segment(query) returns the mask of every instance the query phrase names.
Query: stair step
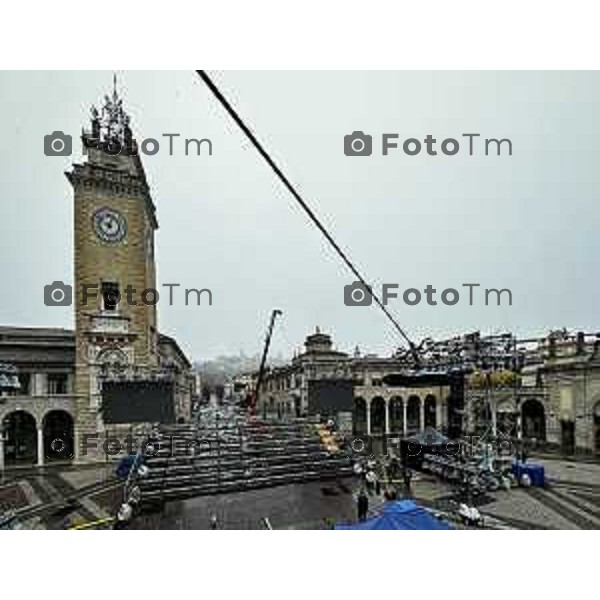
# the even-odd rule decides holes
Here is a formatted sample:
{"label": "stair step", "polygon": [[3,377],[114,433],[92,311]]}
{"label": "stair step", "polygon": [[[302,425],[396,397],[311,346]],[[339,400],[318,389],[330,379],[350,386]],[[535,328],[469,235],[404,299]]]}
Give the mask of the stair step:
{"label": "stair step", "polygon": [[300,482],[349,476],[353,473],[351,460],[343,453],[330,450],[336,446],[328,432],[312,418],[281,422],[255,418],[244,420],[241,415],[230,420],[196,424],[164,426],[149,440],[159,447],[156,455],[145,458],[149,470],[146,477],[137,481],[142,494],[142,505],[148,507],[167,500],[185,498],[193,496],[251,489]]}

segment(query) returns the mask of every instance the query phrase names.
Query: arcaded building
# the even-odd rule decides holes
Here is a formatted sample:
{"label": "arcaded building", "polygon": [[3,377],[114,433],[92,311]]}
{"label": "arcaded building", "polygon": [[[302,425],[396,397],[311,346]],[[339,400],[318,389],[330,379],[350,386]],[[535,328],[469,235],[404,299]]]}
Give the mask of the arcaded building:
{"label": "arcaded building", "polygon": [[[73,188],[74,216],[74,284],[72,290],[75,329],[0,327],[0,361],[17,367],[20,389],[0,391],[0,423],[2,427],[0,454],[0,466],[9,462],[43,464],[47,457],[86,460],[102,459],[102,452],[80,453],[82,437],[98,434],[100,447],[105,437],[124,433],[129,427],[108,426],[103,415],[102,390],[106,381],[168,381],[172,383],[174,411],[178,421],[190,419],[193,379],[189,360],[174,339],[159,332],[157,308],[154,242],[158,223],[155,207],[140,158],[131,130],[129,118],[115,89],[99,110],[93,109],[90,129],[82,133],[82,141],[87,160],[72,167],[66,175]],[[120,153],[106,152],[117,144],[123,149]],[[65,299],[58,290],[55,300]]]}
{"label": "arcaded building", "polygon": [[336,411],[336,417],[343,429],[375,435],[387,433],[412,434],[430,427],[447,430],[449,411],[452,407],[450,387],[447,382],[430,378],[418,382],[401,377],[406,370],[397,357],[381,357],[361,354],[357,348],[352,355],[335,349],[330,335],[317,330],[306,338],[304,351],[293,358],[290,364],[269,371],[259,397],[258,412],[283,417],[290,415],[302,416],[316,411],[308,409],[310,388],[315,382],[326,380],[351,381],[353,391],[352,405],[349,411]]}
{"label": "arcaded building", "polygon": [[[537,449],[557,451],[567,455],[577,453],[600,453],[600,338],[598,334],[554,332],[543,338],[521,341],[506,333],[509,350],[492,360],[482,352],[478,357],[469,358],[469,352],[464,352],[459,369],[450,369],[442,362],[437,369],[415,369],[395,356],[385,357],[362,355],[356,350],[352,355],[335,349],[330,336],[317,330],[306,338],[304,352],[294,357],[289,365],[269,370],[259,397],[259,412],[282,418],[319,413],[308,406],[311,382],[329,379],[351,381],[353,388],[352,410],[335,415],[344,429],[374,435],[389,433],[407,436],[431,427],[451,436],[481,435],[525,441]],[[464,348],[469,345],[457,338],[451,342]]]}

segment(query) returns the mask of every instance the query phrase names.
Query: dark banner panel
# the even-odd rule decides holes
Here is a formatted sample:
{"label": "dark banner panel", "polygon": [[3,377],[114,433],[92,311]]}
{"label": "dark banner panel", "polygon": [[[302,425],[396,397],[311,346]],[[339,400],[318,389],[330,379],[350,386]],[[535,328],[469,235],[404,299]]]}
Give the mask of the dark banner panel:
{"label": "dark banner panel", "polygon": [[352,380],[336,379],[325,379],[321,380],[312,380],[308,382],[308,405],[309,413],[335,413],[341,411],[353,411],[353,405],[354,388]]}
{"label": "dark banner panel", "polygon": [[130,381],[128,382],[105,382],[102,387],[102,411],[104,423],[121,424],[146,422],[175,423],[174,392],[173,383],[166,381]]}

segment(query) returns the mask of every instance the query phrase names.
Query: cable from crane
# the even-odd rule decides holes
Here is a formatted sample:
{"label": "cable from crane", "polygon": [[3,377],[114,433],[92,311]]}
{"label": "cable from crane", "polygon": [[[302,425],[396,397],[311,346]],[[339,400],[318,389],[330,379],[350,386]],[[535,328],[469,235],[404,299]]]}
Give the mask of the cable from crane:
{"label": "cable from crane", "polygon": [[414,344],[395,318],[368,284],[357,268],[351,261],[313,211],[296,190],[292,184],[263,147],[256,137],[207,74],[205,70],[195,70],[198,75],[240,128],[301,207],[313,223],[321,232],[338,255],[362,285],[369,290],[372,298],[408,345],[415,362],[419,364],[419,354]]}

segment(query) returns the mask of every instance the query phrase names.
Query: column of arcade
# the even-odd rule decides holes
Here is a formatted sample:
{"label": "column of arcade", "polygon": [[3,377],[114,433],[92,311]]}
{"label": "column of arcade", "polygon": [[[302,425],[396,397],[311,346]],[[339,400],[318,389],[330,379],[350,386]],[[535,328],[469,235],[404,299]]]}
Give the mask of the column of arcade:
{"label": "column of arcade", "polygon": [[428,395],[424,398],[415,395],[405,398],[394,396],[386,398],[382,396],[376,396],[366,399],[359,397],[355,399],[354,423],[356,430],[361,430],[369,435],[401,433],[405,436],[418,431],[423,431],[428,427],[439,427],[443,425],[443,413],[441,400],[432,395]]}

